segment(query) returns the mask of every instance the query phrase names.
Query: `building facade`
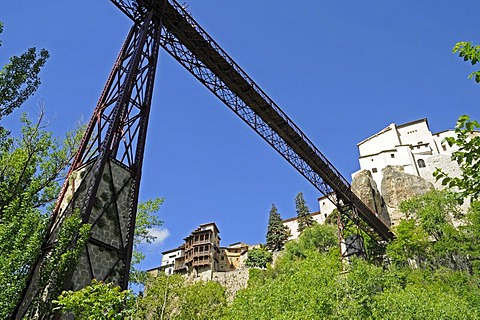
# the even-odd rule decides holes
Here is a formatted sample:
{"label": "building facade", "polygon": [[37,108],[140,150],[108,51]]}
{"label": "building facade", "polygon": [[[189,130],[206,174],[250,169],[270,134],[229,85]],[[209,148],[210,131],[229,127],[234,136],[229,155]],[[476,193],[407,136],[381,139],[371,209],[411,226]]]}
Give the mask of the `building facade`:
{"label": "building facade", "polygon": [[183,267],[185,266],[184,262],[184,245],[180,246],[180,247],[162,252],[162,258],[160,268],[166,273],[164,274],[170,275],[174,273],[176,270],[177,272],[180,270],[179,265],[180,260],[182,260],[183,262]]}
{"label": "building facade", "polygon": [[[458,169],[451,165],[450,155],[456,148],[448,145],[444,140],[447,137],[455,137],[455,130],[447,130],[436,133],[432,133],[429,128],[428,122],[426,118],[399,125],[392,123],[388,127],[358,143],[360,170],[365,169],[370,171],[380,191],[383,176],[382,169],[389,165],[403,167],[404,172],[421,177],[435,184],[435,180],[432,175],[436,168],[439,167],[458,176]],[[357,173],[355,172],[352,177]]]}
{"label": "building facade", "polygon": [[[382,191],[383,170],[388,166],[401,167],[405,173],[420,177],[430,182],[438,189],[442,189],[441,181],[436,181],[433,175],[436,169],[440,168],[451,176],[458,177],[461,173],[457,163],[451,160],[451,154],[459,148],[455,146],[450,147],[444,140],[448,137],[456,137],[455,130],[446,130],[435,133],[431,132],[427,119],[425,118],[398,125],[393,123],[382,130],[358,143],[359,159],[360,170],[352,174],[352,178],[362,170],[369,170],[380,194]],[[320,223],[324,223],[326,218],[336,207],[325,197],[320,197],[318,201],[321,214]],[[479,131],[472,134],[479,135]]]}
{"label": "building facade", "polygon": [[241,242],[236,242],[238,243],[231,244],[227,247],[220,247],[220,263],[216,271],[220,271],[220,272],[224,271],[226,272],[238,269],[244,266],[247,258],[250,247],[248,244]]}
{"label": "building facade", "polygon": [[236,270],[244,266],[250,247],[247,243],[238,242],[225,247],[220,247],[220,231],[214,222],[201,225],[190,233],[184,240],[185,242],[177,248],[162,252],[162,261],[160,266],[147,271],[151,274],[155,276],[162,272],[168,275],[176,273],[184,274],[192,278],[199,278],[203,280],[211,280],[215,272],[227,272]]}
{"label": "building facade", "polygon": [[207,278],[211,278],[211,272],[216,270],[219,262],[220,248],[219,249],[220,239],[219,233],[221,233],[214,222],[201,225],[191,233],[188,237],[184,238],[185,264],[188,272],[195,275],[204,274]]}
{"label": "building facade", "polygon": [[[297,216],[292,218],[286,219],[282,221],[283,225],[287,227],[290,231],[290,237],[287,239],[290,240],[296,239],[301,235],[298,231],[298,220]],[[322,219],[322,214],[319,212],[315,212],[310,214],[314,221],[318,223],[324,223],[324,219]]]}

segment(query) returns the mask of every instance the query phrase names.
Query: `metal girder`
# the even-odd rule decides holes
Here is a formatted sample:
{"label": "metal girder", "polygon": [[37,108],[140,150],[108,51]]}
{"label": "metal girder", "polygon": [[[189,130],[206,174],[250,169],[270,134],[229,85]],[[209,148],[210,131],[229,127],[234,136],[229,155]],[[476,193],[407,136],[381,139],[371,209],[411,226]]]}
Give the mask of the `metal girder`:
{"label": "metal girder", "polygon": [[94,279],[110,281],[126,289],[128,284],[138,197],[147,129],[159,49],[161,27],[161,19],[152,12],[143,11],[135,15],[136,21],[130,31],[116,61],[92,116],[56,203],[50,226],[48,228],[42,254],[32,273],[23,296],[23,302],[16,308],[14,317],[19,318],[42,314],[32,302],[36,300],[42,300],[55,293],[50,290],[58,284],[39,284],[42,270],[56,244],[58,235],[66,218],[79,211],[83,224],[88,223],[92,225],[89,238],[77,265],[60,284],[60,289],[79,289],[89,284]]}
{"label": "metal girder", "polygon": [[264,139],[290,163],[323,194],[331,201],[351,220],[371,237],[379,241],[393,239],[393,234],[388,228],[351,190],[349,183],[284,112],[274,102],[228,55],[177,2],[171,0],[166,3],[163,13],[164,23],[161,45],[168,52]]}
{"label": "metal girder", "polygon": [[140,0],[136,1],[126,0],[110,0],[135,22],[135,16],[130,8],[143,8],[139,11],[152,10],[164,19],[162,34],[162,47],[168,52],[201,82],[251,127],[290,163],[323,194],[338,207],[341,213],[363,230],[373,239],[380,241],[387,241],[393,239],[394,235],[383,223],[351,190],[349,183],[294,123],[206,32],[186,11],[183,6],[172,0]]}

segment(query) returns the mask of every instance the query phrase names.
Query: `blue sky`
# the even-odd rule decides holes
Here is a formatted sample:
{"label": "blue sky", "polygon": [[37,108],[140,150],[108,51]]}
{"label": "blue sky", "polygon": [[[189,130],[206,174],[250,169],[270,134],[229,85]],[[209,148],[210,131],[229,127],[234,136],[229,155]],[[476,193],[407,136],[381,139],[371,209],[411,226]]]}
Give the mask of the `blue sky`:
{"label": "blue sky", "polygon": [[[359,168],[356,143],[394,122],[399,124],[426,117],[433,132],[453,128],[458,115],[467,114],[478,120],[480,87],[466,77],[474,69],[450,52],[456,41],[480,42],[478,24],[479,1],[474,1],[253,1],[192,0],[187,3],[194,18],[298,125],[346,178]],[[161,251],[178,246],[189,232],[201,223],[213,221],[220,227],[223,246],[240,240],[251,244],[264,242],[270,205],[274,202],[284,218],[295,216],[294,196],[302,191],[312,211],[318,210],[316,199],[320,194],[281,157],[164,51],[160,56],[148,135],[141,189],[141,201],[155,196],[167,198],[158,215],[165,223],[161,235],[168,235],[163,242],[146,248],[148,257],[141,267],[150,268],[159,264]],[[30,45],[50,50],[51,56],[42,74],[43,83],[35,96],[24,105],[23,111],[32,112],[40,100],[44,103],[48,117],[54,120],[50,128],[60,136],[81,118],[88,121],[121,45],[130,26],[130,21],[107,0],[60,1],[17,0],[0,2],[0,20],[5,23],[0,52],[0,65],[6,63],[9,56],[23,52]],[[4,123],[11,128],[18,126],[19,111]]]}

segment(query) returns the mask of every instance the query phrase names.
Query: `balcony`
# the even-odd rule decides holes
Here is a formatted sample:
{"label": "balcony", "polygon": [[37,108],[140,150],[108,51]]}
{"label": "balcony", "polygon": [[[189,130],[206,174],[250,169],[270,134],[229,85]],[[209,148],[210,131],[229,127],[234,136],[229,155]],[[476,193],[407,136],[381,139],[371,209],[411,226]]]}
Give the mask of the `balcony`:
{"label": "balcony", "polygon": [[210,265],[210,261],[208,259],[206,260],[194,260],[192,265],[195,266],[199,266]]}
{"label": "balcony", "polygon": [[192,246],[193,245],[194,246],[198,245],[211,244],[210,240],[208,239],[206,240],[200,240],[193,242]]}
{"label": "balcony", "polygon": [[210,252],[208,251],[199,251],[197,252],[193,252],[193,257],[209,256],[210,256]]}

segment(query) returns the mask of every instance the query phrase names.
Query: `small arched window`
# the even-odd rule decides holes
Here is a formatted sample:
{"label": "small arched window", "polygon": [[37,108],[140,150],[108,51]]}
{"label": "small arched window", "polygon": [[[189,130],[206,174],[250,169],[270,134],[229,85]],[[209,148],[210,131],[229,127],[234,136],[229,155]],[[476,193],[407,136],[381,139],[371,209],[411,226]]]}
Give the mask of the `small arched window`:
{"label": "small arched window", "polygon": [[423,168],[426,167],[425,162],[423,159],[419,159],[417,160],[418,166],[419,168]]}

